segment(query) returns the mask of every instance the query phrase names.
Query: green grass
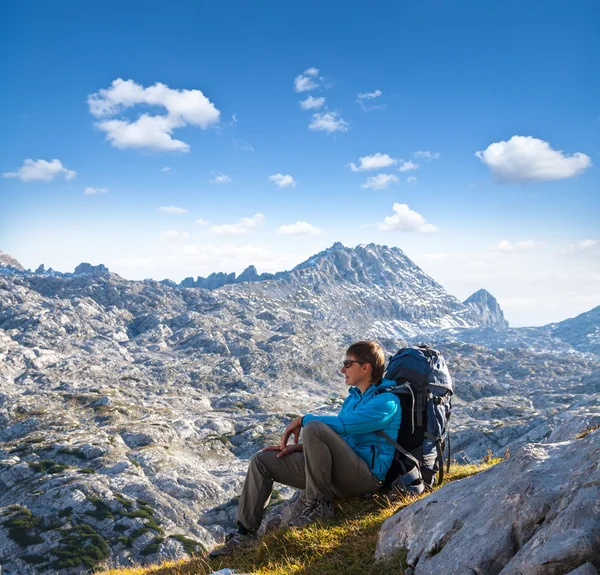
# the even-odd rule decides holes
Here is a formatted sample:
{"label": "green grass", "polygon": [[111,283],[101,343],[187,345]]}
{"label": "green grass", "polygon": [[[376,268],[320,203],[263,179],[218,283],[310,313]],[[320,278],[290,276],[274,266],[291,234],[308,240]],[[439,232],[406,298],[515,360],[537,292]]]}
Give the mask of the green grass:
{"label": "green grass", "polygon": [[[384,575],[401,575],[406,567],[406,551],[401,549],[387,564],[374,564],[374,553],[380,529],[386,519],[415,500],[406,498],[394,503],[385,498],[377,497],[369,500],[356,498],[342,501],[336,505],[336,520],[322,524],[316,523],[300,529],[280,529],[268,534],[256,543],[254,547],[218,560],[209,561],[205,554],[193,556],[190,560],[171,562],[149,567],[136,567],[109,571],[104,575],[205,575],[226,567],[253,575],[333,575],[337,574]],[[446,476],[446,482],[461,479],[485,470],[501,460],[490,459],[480,464],[455,465]],[[194,549],[186,548],[190,554]],[[181,541],[180,536],[172,536]]]}

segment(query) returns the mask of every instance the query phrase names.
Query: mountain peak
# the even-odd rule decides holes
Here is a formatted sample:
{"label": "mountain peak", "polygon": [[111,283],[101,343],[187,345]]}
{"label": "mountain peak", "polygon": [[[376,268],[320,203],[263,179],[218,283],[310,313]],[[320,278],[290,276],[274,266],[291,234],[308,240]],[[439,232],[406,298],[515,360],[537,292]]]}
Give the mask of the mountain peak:
{"label": "mountain peak", "polygon": [[23,267],[16,259],[9,255],[1,251],[0,252],[0,266],[13,268],[19,271],[25,271]]}
{"label": "mountain peak", "polygon": [[508,324],[504,317],[503,312],[495,297],[485,289],[480,289],[467,298],[463,303],[478,315],[482,326],[488,327],[507,328]]}

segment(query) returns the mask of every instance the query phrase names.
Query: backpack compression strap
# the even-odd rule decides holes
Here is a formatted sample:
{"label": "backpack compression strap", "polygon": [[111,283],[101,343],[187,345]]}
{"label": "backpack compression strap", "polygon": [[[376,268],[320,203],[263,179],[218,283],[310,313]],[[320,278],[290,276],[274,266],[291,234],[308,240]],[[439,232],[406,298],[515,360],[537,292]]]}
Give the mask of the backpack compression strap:
{"label": "backpack compression strap", "polygon": [[388,434],[381,430],[379,430],[374,433],[382,437],[396,448],[402,454],[413,462],[420,471],[420,464],[418,460],[409,452],[392,439]]}

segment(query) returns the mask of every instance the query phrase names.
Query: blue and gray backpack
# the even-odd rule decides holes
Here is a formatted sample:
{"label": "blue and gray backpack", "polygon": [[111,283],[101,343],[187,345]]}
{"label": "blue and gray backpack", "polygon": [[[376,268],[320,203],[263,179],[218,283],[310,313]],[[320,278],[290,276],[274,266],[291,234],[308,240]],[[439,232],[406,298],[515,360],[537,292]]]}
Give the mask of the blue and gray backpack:
{"label": "blue and gray backpack", "polygon": [[392,393],[399,398],[402,410],[401,426],[397,438],[393,438],[382,431],[376,432],[396,448],[394,459],[385,479],[384,486],[390,493],[421,493],[426,489],[443,482],[444,468],[444,450],[448,447],[447,471],[449,471],[451,451],[450,446],[449,423],[453,385],[446,363],[440,352],[425,345],[402,348],[390,359],[383,379],[394,381],[395,385],[381,389],[380,393]]}

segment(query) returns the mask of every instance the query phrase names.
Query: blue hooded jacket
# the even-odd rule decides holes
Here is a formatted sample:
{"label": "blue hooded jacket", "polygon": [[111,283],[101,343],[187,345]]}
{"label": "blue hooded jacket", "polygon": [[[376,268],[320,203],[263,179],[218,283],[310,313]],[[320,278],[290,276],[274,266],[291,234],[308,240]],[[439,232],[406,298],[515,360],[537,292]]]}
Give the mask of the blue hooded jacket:
{"label": "blue hooded jacket", "polygon": [[340,435],[359,457],[363,459],[369,466],[373,474],[383,481],[393,459],[395,448],[374,432],[382,430],[394,439],[397,437],[401,422],[401,410],[398,398],[390,393],[376,393],[383,388],[395,385],[394,381],[383,380],[380,385],[371,385],[363,394],[357,387],[351,387],[338,415],[334,416],[323,416],[308,414],[303,417],[302,426],[313,420],[325,423]]}

